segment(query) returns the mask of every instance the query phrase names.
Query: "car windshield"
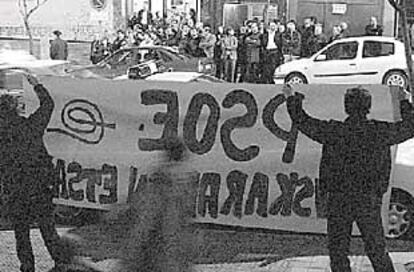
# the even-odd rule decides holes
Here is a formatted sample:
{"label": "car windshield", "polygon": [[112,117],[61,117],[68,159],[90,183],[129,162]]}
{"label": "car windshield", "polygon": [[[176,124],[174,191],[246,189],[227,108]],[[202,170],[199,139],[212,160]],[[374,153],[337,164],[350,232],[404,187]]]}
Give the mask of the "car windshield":
{"label": "car windshield", "polygon": [[223,83],[224,81],[215,77],[207,75],[200,75],[200,76],[196,78],[193,80],[191,81],[196,82],[202,82],[206,83],[204,82],[215,83]]}
{"label": "car windshield", "polygon": [[132,60],[133,54],[133,52],[129,50],[122,50],[117,52],[100,62],[98,65],[107,64],[111,65],[111,66],[115,65],[119,65],[125,63],[127,63]]}

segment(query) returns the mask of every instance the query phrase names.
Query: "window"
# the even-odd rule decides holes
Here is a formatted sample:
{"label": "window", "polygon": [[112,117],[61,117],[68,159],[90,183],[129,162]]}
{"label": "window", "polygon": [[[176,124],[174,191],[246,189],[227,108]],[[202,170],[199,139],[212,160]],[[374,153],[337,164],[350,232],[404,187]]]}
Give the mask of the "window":
{"label": "window", "polygon": [[364,42],[363,53],[363,58],[375,57],[386,56],[394,55],[394,44],[391,42],[386,42],[370,41],[366,41]]}
{"label": "window", "polygon": [[113,65],[120,65],[124,64],[129,63],[132,61],[133,55],[131,51],[122,50],[124,51],[120,51],[115,54],[108,60],[108,64]]}
{"label": "window", "polygon": [[358,42],[346,42],[344,43],[338,43],[331,46],[326,49],[322,54],[322,55],[326,55],[326,60],[345,60],[352,59],[356,58],[358,46]]}

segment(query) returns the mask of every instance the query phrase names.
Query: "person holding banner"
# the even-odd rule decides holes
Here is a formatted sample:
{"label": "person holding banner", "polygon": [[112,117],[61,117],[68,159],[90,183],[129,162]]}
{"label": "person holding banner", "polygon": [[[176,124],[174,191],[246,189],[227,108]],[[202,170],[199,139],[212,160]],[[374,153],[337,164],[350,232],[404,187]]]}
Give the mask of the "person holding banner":
{"label": "person holding banner", "polygon": [[52,158],[49,154],[43,141],[43,136],[52,114],[54,107],[54,103],[46,88],[33,76],[27,73],[26,76],[40,101],[40,107],[27,118],[20,115],[15,97],[5,93],[0,96],[0,172],[2,215],[11,222],[15,234],[17,255],[20,262],[20,272],[35,272],[34,256],[30,240],[30,226],[33,222],[37,222],[43,239],[48,250],[57,268],[70,263],[74,252],[70,244],[60,238],[56,230],[54,221],[53,188],[56,176],[52,162]]}
{"label": "person holding banner", "polygon": [[390,272],[395,271],[390,257],[386,249],[384,233],[381,215],[382,196],[387,190],[391,166],[391,156],[390,147],[414,137],[414,108],[408,101],[402,90],[399,95],[402,120],[394,123],[375,120],[367,118],[371,108],[371,96],[368,90],[359,87],[346,90],[344,101],[345,113],[349,116],[343,121],[322,121],[308,115],[302,108],[303,95],[298,93],[295,94],[290,86],[286,86],[282,89],[287,98],[287,104],[289,115],[300,131],[311,139],[323,145],[320,169],[320,179],[325,181],[328,195],[327,212],[328,246],[332,272],[351,272],[350,263],[348,258],[353,221],[356,222],[365,244],[365,251],[371,262],[375,272]]}

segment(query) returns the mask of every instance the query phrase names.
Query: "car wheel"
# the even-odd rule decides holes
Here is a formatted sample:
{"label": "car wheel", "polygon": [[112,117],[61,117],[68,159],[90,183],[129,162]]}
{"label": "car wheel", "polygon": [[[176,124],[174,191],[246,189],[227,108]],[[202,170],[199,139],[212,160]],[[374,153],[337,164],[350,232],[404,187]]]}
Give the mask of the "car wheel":
{"label": "car wheel", "polygon": [[399,86],[405,88],[403,89],[407,89],[408,84],[408,80],[406,75],[403,72],[399,71],[391,71],[387,73],[384,79],[384,84],[390,86]]}
{"label": "car wheel", "polygon": [[414,209],[413,201],[411,196],[407,193],[401,190],[393,190],[391,196],[389,207],[388,218],[388,225],[386,237],[391,239],[395,239],[399,238],[403,239],[410,238],[413,231],[414,219],[413,213]]}
{"label": "car wheel", "polygon": [[292,84],[306,84],[308,83],[306,77],[299,73],[292,73],[288,75],[285,80],[285,83]]}

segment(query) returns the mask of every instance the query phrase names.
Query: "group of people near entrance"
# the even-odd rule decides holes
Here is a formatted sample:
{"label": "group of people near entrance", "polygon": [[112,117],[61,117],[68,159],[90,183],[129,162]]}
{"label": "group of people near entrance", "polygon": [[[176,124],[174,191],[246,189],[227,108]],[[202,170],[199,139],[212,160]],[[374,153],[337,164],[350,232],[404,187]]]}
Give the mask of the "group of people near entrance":
{"label": "group of people near entrance", "polygon": [[[356,222],[361,232],[367,254],[376,272],[395,272],[386,248],[381,216],[382,195],[388,190],[391,168],[391,146],[414,137],[414,108],[407,99],[407,93],[401,90],[396,96],[400,102],[401,120],[394,122],[386,122],[369,118],[372,101],[370,91],[360,87],[348,89],[344,95],[344,109],[347,117],[344,121],[334,120],[327,121],[317,119],[308,114],[303,107],[304,95],[295,91],[292,86],[287,85],[282,88],[287,101],[287,109],[293,123],[305,136],[322,145],[322,155],[320,163],[319,175],[322,193],[327,194],[328,245],[332,272],[351,272],[349,259],[352,224]],[[20,272],[35,272],[34,257],[30,240],[30,227],[33,222],[37,222],[45,244],[55,264],[53,271],[63,271],[77,260],[75,248],[67,241],[62,239],[56,231],[53,218],[53,199],[55,185],[60,178],[54,170],[52,158],[47,149],[43,138],[54,109],[54,102],[48,90],[31,74],[25,73],[40,102],[39,108],[28,117],[23,117],[19,111],[18,102],[14,96],[9,94],[0,94],[0,172],[2,215],[11,221],[15,235],[17,255],[21,265]],[[161,162],[155,165],[145,181],[140,182],[139,189],[130,196],[127,209],[129,230],[121,260],[117,264],[117,271],[176,272],[190,271],[193,263],[196,250],[195,228],[191,221],[195,215],[194,199],[197,193],[197,174],[191,166],[190,154],[178,136],[166,135],[161,146],[164,156]],[[82,262],[87,268],[89,263]]]}
{"label": "group of people near entrance", "polygon": [[[331,35],[325,33],[323,26],[314,16],[305,18],[302,25],[298,25],[294,19],[284,22],[277,20],[272,20],[267,24],[257,19],[250,20],[238,28],[218,26],[214,33],[212,26],[197,21],[194,10],[190,10],[190,13],[165,18],[160,16],[158,11],[154,16],[145,8],[129,19],[127,30],[117,30],[115,39],[109,38],[109,33],[104,33],[102,38],[99,34],[91,44],[90,58],[93,63],[97,63],[117,50],[134,46],[162,45],[176,48],[177,52],[201,59],[202,64],[214,67],[213,74],[218,78],[233,82],[266,83],[273,83],[272,76],[275,69],[286,60],[304,57],[309,57],[331,42],[349,36],[348,24],[344,21],[333,26]],[[384,29],[378,23],[376,18],[372,17],[365,29],[365,35],[382,35]]]}

